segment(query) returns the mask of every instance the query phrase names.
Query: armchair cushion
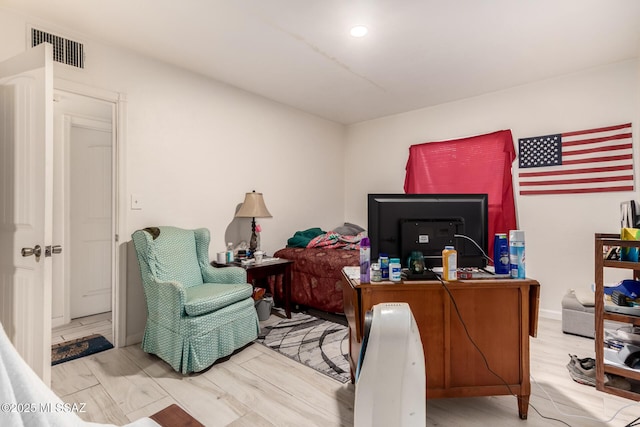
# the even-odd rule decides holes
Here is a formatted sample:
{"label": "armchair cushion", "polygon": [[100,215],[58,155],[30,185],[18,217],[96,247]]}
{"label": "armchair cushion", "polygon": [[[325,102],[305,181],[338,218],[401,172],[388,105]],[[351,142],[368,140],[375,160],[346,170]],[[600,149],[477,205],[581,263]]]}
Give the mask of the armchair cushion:
{"label": "armchair cushion", "polygon": [[187,315],[192,316],[197,316],[211,312],[235,303],[252,296],[253,287],[248,284],[232,284],[210,283],[206,283],[201,285],[185,288],[186,300],[184,306]]}

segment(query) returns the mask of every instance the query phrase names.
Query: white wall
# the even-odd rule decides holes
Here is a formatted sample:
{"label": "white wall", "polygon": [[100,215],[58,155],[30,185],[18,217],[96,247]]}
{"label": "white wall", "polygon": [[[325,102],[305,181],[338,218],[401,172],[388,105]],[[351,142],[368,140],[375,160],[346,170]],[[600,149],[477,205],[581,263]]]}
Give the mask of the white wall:
{"label": "white wall", "polygon": [[[188,227],[202,226],[210,228],[213,236],[212,249],[224,247],[226,229],[232,221],[236,206],[243,201],[245,192],[255,190],[263,193],[273,218],[261,220],[263,228],[262,244],[269,253],[279,249],[296,230],[312,226],[331,227],[342,224],[344,206],[341,192],[344,180],[342,162],[344,126],[300,111],[195,74],[87,39],[68,30],[20,16],[0,8],[0,60],[25,51],[27,22],[40,24],[40,28],[84,41],[86,51],[86,70],[78,70],[56,63],[56,77],[111,91],[124,93],[127,99],[126,174],[128,193],[139,193],[145,202],[143,211],[130,211],[126,219],[129,231],[153,224],[173,224]],[[243,220],[247,230],[243,238],[249,238],[250,220]]]}
{"label": "white wall", "polygon": [[[376,192],[402,192],[409,145],[481,134],[511,128],[516,146],[518,138],[570,131],[633,122],[636,176],[638,165],[639,130],[638,126],[640,81],[639,62],[634,60],[615,64],[486,95],[361,123],[349,127],[347,135],[345,189],[345,218],[366,224],[366,194]],[[594,273],[594,232],[619,232],[619,202],[638,198],[638,191],[602,194],[547,196],[515,196],[519,227],[526,232],[527,275],[541,282],[541,315],[560,318],[561,300],[567,289],[591,286]],[[610,271],[605,280],[614,281],[621,277]],[[514,177],[517,172],[517,159],[514,165]],[[516,182],[513,188],[517,195],[518,187]]]}
{"label": "white wall", "polygon": [[[125,210],[123,243],[134,230],[153,225],[174,225],[184,227],[208,227],[212,233],[211,253],[225,248],[225,241],[249,240],[251,219],[233,220],[237,205],[243,202],[245,193],[254,190],[264,193],[266,204],[274,218],[258,220],[262,227],[262,248],[271,253],[284,246],[295,231],[316,226],[329,229],[342,224],[344,211],[343,194],[344,173],[343,160],[344,126],[305,113],[183,70],[141,57],[131,52],[104,45],[72,32],[0,8],[0,61],[26,50],[27,23],[38,25],[41,29],[84,42],[86,53],[86,69],[80,71],[56,63],[55,77],[105,90],[123,93],[127,98],[126,137],[123,148],[126,161],[124,165],[125,189],[119,201],[128,205],[130,194],[139,194],[144,204],[141,211]],[[145,311],[139,290],[128,290],[128,313]],[[127,334],[139,334],[141,327],[137,319],[133,325],[128,325]]]}
{"label": "white wall", "polygon": [[[637,157],[640,73],[637,61],[630,61],[465,100],[378,119],[344,127],[223,84],[83,37],[75,33],[0,8],[0,60],[26,50],[26,23],[85,42],[87,69],[79,71],[59,64],[55,76],[97,88],[126,94],[127,104],[124,176],[127,181],[119,202],[128,204],[132,192],[142,196],[143,211],[126,211],[124,242],[135,229],[151,225],[170,224],[186,227],[208,227],[212,233],[211,251],[222,249],[226,240],[249,239],[249,220],[233,221],[236,206],[242,202],[245,191],[261,191],[274,218],[259,220],[263,228],[262,245],[270,253],[283,246],[294,231],[316,226],[329,229],[347,220],[366,226],[366,194],[373,192],[402,192],[408,149],[411,144],[480,134],[510,128],[516,138],[633,121]],[[618,202],[638,198],[636,192],[598,195],[516,197],[520,227],[527,232],[527,273],[542,283],[542,314],[558,316],[562,297],[568,287],[587,286],[593,281],[593,233],[616,231],[619,223]],[[128,289],[128,313],[133,314],[141,311],[141,289]],[[127,334],[139,333],[142,314],[127,327]]]}

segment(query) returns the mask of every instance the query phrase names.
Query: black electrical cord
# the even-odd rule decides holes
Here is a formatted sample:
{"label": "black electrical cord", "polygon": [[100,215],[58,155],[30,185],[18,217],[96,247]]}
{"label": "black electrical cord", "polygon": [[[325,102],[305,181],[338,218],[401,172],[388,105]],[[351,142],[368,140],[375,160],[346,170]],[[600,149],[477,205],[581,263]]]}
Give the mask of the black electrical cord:
{"label": "black electrical cord", "polygon": [[470,237],[462,234],[454,234],[455,239],[456,238],[463,238],[473,243],[476,247],[481,252],[482,256],[486,259],[491,263],[494,263],[493,259],[487,255],[483,249],[479,246],[477,242]]}
{"label": "black electrical cord", "polygon": [[[436,276],[448,294],[453,305],[458,318],[459,319],[468,338],[471,343],[476,349],[482,358],[487,370],[495,376],[501,381],[502,381],[509,391],[510,394],[520,401],[520,397],[515,394],[508,383],[498,374],[491,368],[485,355],[473,339],[470,334],[458,308],[456,301],[446,283],[438,276]],[[569,427],[573,427],[564,421],[559,419],[542,415],[530,402],[529,405],[541,418],[559,422]],[[632,427],[630,424],[625,427]],[[635,424],[632,426],[640,425],[640,424]]]}
{"label": "black electrical cord", "polygon": [[[483,360],[488,371],[498,378],[503,382],[511,394],[519,400],[520,399],[513,391],[509,385],[501,376],[491,369],[485,355],[472,338],[461,315],[454,298],[446,284],[441,278],[441,277],[434,273],[435,277],[439,280],[448,294],[450,299],[452,302],[457,315],[462,325],[469,340],[479,353]],[[454,237],[459,238],[463,238],[473,243],[480,251],[483,257],[493,264],[493,261],[475,241],[471,237],[460,234],[454,234]],[[542,415],[530,402],[529,406],[533,408],[536,413],[544,419],[556,421],[568,426],[571,427],[569,424],[562,420],[555,418]],[[640,427],[640,416],[625,426],[626,427]]]}

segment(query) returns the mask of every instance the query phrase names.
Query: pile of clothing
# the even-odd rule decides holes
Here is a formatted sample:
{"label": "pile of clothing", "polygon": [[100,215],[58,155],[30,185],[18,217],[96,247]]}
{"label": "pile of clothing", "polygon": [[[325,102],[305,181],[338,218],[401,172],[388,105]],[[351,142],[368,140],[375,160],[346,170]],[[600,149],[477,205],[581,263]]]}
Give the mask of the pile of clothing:
{"label": "pile of clothing", "polygon": [[344,223],[344,225],[336,228],[334,230],[327,232],[318,227],[312,228],[305,230],[295,232],[294,236],[288,239],[287,243],[287,247],[315,248],[331,248],[353,250],[358,250],[360,240],[366,236],[366,231],[361,227],[357,225],[349,223]]}
{"label": "pile of clothing", "polygon": [[[575,355],[569,354],[570,358],[570,361],[567,368],[572,379],[579,383],[596,387],[596,376],[595,359],[589,357],[585,358],[579,358]],[[605,385],[625,390],[630,390],[631,388],[629,381],[622,377],[610,374],[605,374],[604,381]]]}

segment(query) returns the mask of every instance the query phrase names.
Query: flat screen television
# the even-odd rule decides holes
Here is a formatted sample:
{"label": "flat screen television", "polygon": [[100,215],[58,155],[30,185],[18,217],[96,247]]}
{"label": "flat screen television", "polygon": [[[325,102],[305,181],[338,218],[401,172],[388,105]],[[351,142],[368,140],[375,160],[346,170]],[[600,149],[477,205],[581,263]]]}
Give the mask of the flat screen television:
{"label": "flat screen television", "polygon": [[[406,267],[412,251],[421,251],[427,268],[442,267],[442,251],[446,245],[453,245],[458,252],[458,267],[486,267],[487,261],[482,252],[488,252],[488,194],[368,194],[368,233],[371,243],[371,260],[377,260],[381,252],[401,259],[401,264]],[[470,239],[477,243],[481,250]]]}

